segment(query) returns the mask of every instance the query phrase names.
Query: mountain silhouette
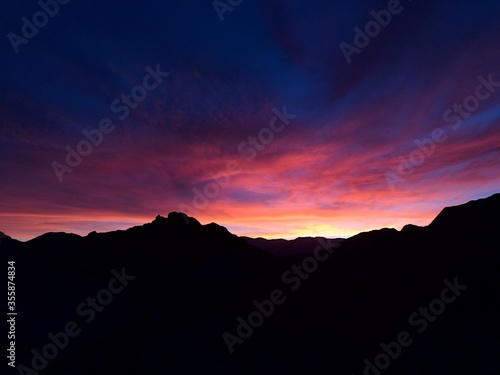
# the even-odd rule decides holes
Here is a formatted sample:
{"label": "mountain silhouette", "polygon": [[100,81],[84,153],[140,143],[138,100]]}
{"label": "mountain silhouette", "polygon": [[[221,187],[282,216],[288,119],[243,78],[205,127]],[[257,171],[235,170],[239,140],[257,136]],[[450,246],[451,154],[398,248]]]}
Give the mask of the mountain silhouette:
{"label": "mountain silhouette", "polygon": [[[277,239],[270,239],[258,238],[240,237],[247,241],[250,244],[264,250],[269,253],[276,256],[282,256],[305,255],[312,253],[314,249],[318,244],[318,240],[326,241],[327,239],[323,237],[299,237],[293,240]],[[343,240],[341,237],[336,239],[329,239],[330,243],[341,244]]]}
{"label": "mountain silhouette", "polygon": [[[150,223],[128,229],[104,233],[91,232],[86,236],[63,233],[47,233],[24,243],[0,234],[0,256],[5,266],[8,261],[16,261],[16,365],[44,367],[40,372],[54,375],[93,374],[407,374],[415,375],[470,374],[499,375],[500,369],[500,305],[498,301],[500,256],[499,215],[500,193],[491,197],[444,209],[427,227],[407,225],[400,231],[387,228],[359,234],[344,240],[328,240],[324,238],[300,238],[294,241],[254,239],[237,236],[215,223],[204,225],[182,213],[172,212],[166,217],[158,216]],[[81,330],[64,345],[60,332],[64,332],[69,321]],[[53,359],[47,345],[53,342],[50,337],[60,338],[58,353]],[[87,298],[96,298],[98,307],[90,311]],[[124,286],[120,292],[109,294],[117,285]],[[397,344],[398,338],[409,345]]]}

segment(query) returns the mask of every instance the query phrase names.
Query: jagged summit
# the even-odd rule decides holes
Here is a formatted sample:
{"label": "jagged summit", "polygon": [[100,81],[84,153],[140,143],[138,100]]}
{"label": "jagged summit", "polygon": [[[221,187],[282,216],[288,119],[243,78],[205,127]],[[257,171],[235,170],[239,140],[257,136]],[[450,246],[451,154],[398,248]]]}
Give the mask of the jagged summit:
{"label": "jagged summit", "polygon": [[192,217],[189,217],[186,213],[173,211],[168,214],[167,218],[158,214],[152,223],[154,224],[169,225],[180,225],[184,226],[188,225],[197,226],[201,226],[198,220]]}

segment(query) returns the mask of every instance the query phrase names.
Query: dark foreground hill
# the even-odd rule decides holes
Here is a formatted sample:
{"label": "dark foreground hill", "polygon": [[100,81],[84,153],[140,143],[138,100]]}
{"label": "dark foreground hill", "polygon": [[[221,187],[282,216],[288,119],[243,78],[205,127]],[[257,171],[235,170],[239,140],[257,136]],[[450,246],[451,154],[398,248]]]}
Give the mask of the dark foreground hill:
{"label": "dark foreground hill", "polygon": [[252,242],[236,236],[216,224],[202,225],[194,219],[186,221],[182,213],[170,213],[168,218],[158,217],[151,223],[123,231],[92,233],[85,237],[62,233],[49,233],[25,243],[1,235],[0,255],[6,270],[8,261],[16,261],[15,363],[18,371],[6,366],[10,373],[63,375],[128,374],[319,374],[500,375],[500,240],[499,231],[500,193],[489,198],[446,209],[427,227],[406,226],[400,231],[386,229],[360,234],[339,243],[319,238],[309,254],[275,258]]}

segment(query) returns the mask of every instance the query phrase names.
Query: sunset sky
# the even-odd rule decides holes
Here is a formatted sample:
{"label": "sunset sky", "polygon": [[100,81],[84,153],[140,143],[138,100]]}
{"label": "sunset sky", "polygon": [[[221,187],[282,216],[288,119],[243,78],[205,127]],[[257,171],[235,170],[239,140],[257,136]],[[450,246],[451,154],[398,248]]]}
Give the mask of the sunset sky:
{"label": "sunset sky", "polygon": [[[500,3],[496,0],[476,2],[402,0],[387,25],[361,49],[346,58],[340,43],[355,46],[356,27],[362,30],[375,17],[370,13],[388,9],[388,1],[305,1],[245,0],[220,17],[211,1],[92,1],[70,0],[31,38],[14,47],[11,32],[22,37],[23,17],[33,22],[33,15],[41,9],[36,1],[8,2],[2,9],[0,55],[0,231],[23,241],[52,230],[82,234],[126,228],[152,221],[156,215],[183,210],[203,223],[216,222],[238,235],[293,238],[301,236],[347,237],[362,231],[386,227],[400,228],[405,224],[427,225],[442,208],[500,192],[500,82],[500,27]],[[67,146],[74,150],[103,119],[111,120],[99,144],[73,168],[66,165]],[[124,110],[121,96],[132,94],[148,96]],[[411,158],[417,165],[410,171],[398,167]],[[58,177],[54,165],[71,169]],[[150,71],[164,72],[156,81]],[[289,118],[276,116],[286,108]],[[138,85],[150,88],[132,91]]]}

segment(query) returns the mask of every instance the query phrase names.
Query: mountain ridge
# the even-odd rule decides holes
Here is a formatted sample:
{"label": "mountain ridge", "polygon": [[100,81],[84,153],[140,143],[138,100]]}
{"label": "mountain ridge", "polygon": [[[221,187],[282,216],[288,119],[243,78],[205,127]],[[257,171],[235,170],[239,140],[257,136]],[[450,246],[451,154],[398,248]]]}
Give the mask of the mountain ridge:
{"label": "mountain ridge", "polygon": [[[33,241],[39,238],[54,235],[64,235],[77,236],[84,239],[90,235],[103,234],[122,232],[135,228],[142,227],[149,225],[157,226],[168,225],[176,228],[197,227],[214,228],[212,229],[233,234],[227,228],[214,222],[202,225],[197,219],[182,212],[172,211],[166,217],[158,214],[153,221],[124,229],[120,229],[104,232],[91,231],[86,235],[82,235],[65,232],[47,232],[26,241],[20,241],[9,236],[0,231],[0,239],[11,240],[23,243]],[[382,228],[365,231],[360,232],[348,238],[351,238],[369,233],[385,230],[395,230],[399,232],[413,231],[418,229],[431,227],[436,228],[458,213],[463,213],[460,217],[462,222],[467,219],[463,216],[476,214],[484,206],[491,203],[500,204],[500,193],[496,193],[488,197],[469,201],[463,204],[452,206],[444,207],[434,219],[427,226],[418,226],[410,223],[403,226],[401,230],[390,228]],[[325,239],[327,237],[317,236],[306,236],[300,237],[290,240],[279,238],[268,238],[259,237],[237,236],[254,244],[268,242],[268,248],[272,248],[269,243],[280,241],[291,244],[295,241],[307,241],[312,242],[311,239],[321,238]],[[331,240],[341,242],[345,239],[332,237]]]}
{"label": "mountain ridge", "polygon": [[[303,374],[362,373],[367,359],[373,361],[381,352],[381,343],[394,342],[402,331],[411,332],[414,343],[384,371],[384,375],[416,374],[441,375],[497,374],[500,367],[500,305],[496,296],[500,287],[500,239],[498,235],[500,199],[497,195],[440,213],[439,220],[423,228],[408,224],[400,231],[388,228],[362,233],[341,241],[339,248],[315,246],[307,253],[277,257],[214,223],[203,225],[178,213],[166,217],[158,216],[150,223],[123,230],[101,233],[92,232],[85,236],[52,233],[27,242],[4,240],[0,245],[0,258],[3,262],[15,260],[19,271],[16,275],[16,296],[19,313],[17,350],[19,363],[30,364],[33,349],[41,351],[49,334],[60,331],[70,319],[78,322],[83,330],[50,364],[50,375],[95,375],[96,367],[109,374],[155,373],[273,375],[277,373]],[[114,272],[121,271],[135,278],[88,326],[74,309],[106,287]],[[409,317],[425,308],[433,312],[446,281],[467,286],[466,290],[433,321],[427,321],[428,329],[419,334],[409,322]],[[262,324],[243,330],[239,327],[265,305],[267,312]],[[246,337],[233,348],[237,351],[231,355],[223,338],[225,332]],[[285,302],[270,309],[268,301],[278,292],[282,294]],[[278,239],[284,253],[292,242]],[[309,247],[316,239],[306,238]]]}

